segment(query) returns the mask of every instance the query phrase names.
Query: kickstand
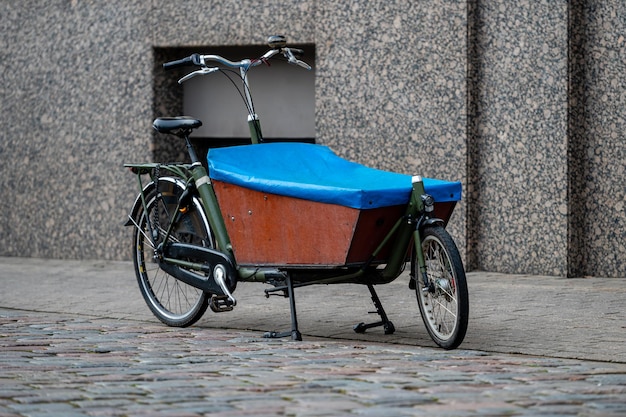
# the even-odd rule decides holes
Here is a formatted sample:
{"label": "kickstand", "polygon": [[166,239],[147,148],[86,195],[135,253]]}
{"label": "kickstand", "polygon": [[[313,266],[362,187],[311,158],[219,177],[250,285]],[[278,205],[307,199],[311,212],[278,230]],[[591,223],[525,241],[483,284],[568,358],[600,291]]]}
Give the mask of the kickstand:
{"label": "kickstand", "polygon": [[302,341],[302,336],[298,329],[297,317],[296,312],[296,308],[293,284],[289,275],[286,278],[286,283],[287,295],[289,299],[291,316],[291,330],[283,332],[266,332],[263,337],[266,338],[278,338],[287,337],[291,336],[292,340],[297,341]]}
{"label": "kickstand", "polygon": [[376,311],[371,313],[376,313],[381,317],[381,321],[373,323],[368,324],[360,323],[354,326],[353,329],[356,333],[364,333],[367,329],[380,326],[383,326],[384,330],[384,334],[392,334],[395,332],[395,328],[392,322],[388,318],[384,310],[381,302],[372,284],[367,285],[371,295],[371,298],[376,308]]}

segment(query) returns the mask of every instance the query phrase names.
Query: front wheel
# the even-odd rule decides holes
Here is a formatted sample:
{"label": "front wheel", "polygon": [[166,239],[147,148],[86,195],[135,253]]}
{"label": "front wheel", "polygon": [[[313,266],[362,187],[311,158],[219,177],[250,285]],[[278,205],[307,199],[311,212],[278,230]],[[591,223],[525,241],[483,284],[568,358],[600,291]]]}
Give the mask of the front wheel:
{"label": "front wheel", "polygon": [[428,282],[426,283],[419,269],[418,261],[414,263],[414,269],[413,273],[417,282],[415,290],[420,311],[427,330],[432,339],[436,344],[445,349],[454,349],[461,344],[467,331],[469,311],[469,298],[466,278],[460,255],[454,241],[445,229],[440,226],[431,226],[424,229],[421,238]]}

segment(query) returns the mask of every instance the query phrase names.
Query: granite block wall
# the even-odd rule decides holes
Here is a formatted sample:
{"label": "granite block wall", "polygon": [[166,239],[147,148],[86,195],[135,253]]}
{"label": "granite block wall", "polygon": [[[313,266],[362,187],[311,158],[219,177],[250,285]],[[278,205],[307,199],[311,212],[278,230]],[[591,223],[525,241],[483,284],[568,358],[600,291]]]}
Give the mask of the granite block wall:
{"label": "granite block wall", "polygon": [[576,0],[571,2],[570,17],[570,91],[569,122],[570,136],[568,165],[570,174],[570,243],[569,276],[626,276],[626,216],[625,211],[626,189],[626,118],[625,114],[626,102],[626,6],[620,2],[592,0]]}
{"label": "granite block wall", "polygon": [[503,272],[546,274],[565,276],[626,276],[624,239],[626,235],[624,204],[624,100],[626,96],[624,31],[626,7],[619,3],[599,0],[506,2],[477,0],[468,3],[468,150],[469,202],[468,227],[469,267]]}
{"label": "granite block wall", "polygon": [[496,269],[503,272],[560,275],[566,274],[567,257],[568,173],[567,155],[568,53],[568,1],[536,1],[479,1],[472,4],[470,20],[471,66],[468,79],[470,94],[470,118],[468,138],[471,147],[469,162],[469,188],[470,222],[468,236],[472,250],[470,264],[475,269]]}
{"label": "granite block wall", "polygon": [[0,13],[0,118],[3,128],[0,132],[0,211],[0,256],[100,259],[130,259],[129,231],[120,226],[136,190],[133,176],[123,169],[122,163],[166,158],[181,159],[180,151],[152,133],[152,117],[180,113],[181,98],[174,74],[162,75],[160,64],[188,47],[209,50],[211,46],[262,45],[268,34],[285,33],[293,43],[316,45],[316,141],[333,147],[340,155],[379,168],[463,181],[465,196],[449,224],[469,269],[568,276],[626,276],[625,254],[624,169],[626,84],[624,66],[625,6],[608,0],[475,0],[361,1],[313,0],[225,1],[54,0],[43,3],[34,0],[4,1]]}
{"label": "granite block wall", "polygon": [[2,193],[0,200],[0,255],[9,256],[60,258],[112,259],[129,258],[129,235],[120,225],[126,213],[129,198],[135,188],[121,164],[129,158],[148,159],[150,155],[146,142],[150,129],[152,76],[151,32],[145,2],[137,0],[101,2],[57,0],[47,1],[3,1],[0,10],[0,115],[2,128],[0,135],[0,189]]}

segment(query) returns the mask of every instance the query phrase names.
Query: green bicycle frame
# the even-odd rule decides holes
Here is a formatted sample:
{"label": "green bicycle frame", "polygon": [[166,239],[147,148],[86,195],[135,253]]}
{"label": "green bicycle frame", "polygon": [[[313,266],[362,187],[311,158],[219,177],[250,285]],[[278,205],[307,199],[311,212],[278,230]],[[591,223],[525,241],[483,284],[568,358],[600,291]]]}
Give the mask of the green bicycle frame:
{"label": "green bicycle frame", "polygon": [[[425,274],[425,264],[421,244],[419,227],[424,218],[425,212],[424,198],[425,194],[423,183],[420,177],[415,177],[412,193],[404,215],[399,219],[371,255],[370,259],[374,259],[384,247],[391,243],[391,254],[386,265],[383,269],[367,269],[368,264],[354,272],[338,272],[334,276],[315,279],[310,283],[324,283],[329,284],[335,282],[356,280],[362,277],[380,284],[390,282],[401,273],[412,239],[414,243],[415,258],[421,273]],[[149,174],[154,182],[153,171],[157,166],[162,170],[172,173],[189,187],[194,183],[205,211],[206,216],[211,227],[219,250],[228,256],[238,271],[238,278],[243,281],[266,281],[266,274],[262,269],[243,267],[238,267],[230,240],[220,208],[210,179],[205,168],[199,163],[191,164],[168,164],[145,163],[141,164],[125,164],[124,166],[132,169],[137,175],[140,192],[140,198],[137,204],[141,204],[146,212],[145,189],[140,175]],[[185,264],[186,267],[201,270],[203,266],[199,264]],[[166,231],[168,235],[171,230],[171,223]]]}

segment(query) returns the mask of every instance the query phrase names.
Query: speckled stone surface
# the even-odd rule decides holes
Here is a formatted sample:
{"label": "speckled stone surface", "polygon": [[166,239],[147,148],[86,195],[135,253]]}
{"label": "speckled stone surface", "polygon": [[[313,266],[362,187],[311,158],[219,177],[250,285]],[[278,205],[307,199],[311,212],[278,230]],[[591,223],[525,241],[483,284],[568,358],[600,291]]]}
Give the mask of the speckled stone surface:
{"label": "speckled stone surface", "polygon": [[46,2],[26,1],[3,1],[0,16],[0,62],[2,67],[0,85],[2,129],[0,143],[0,188],[2,195],[0,202],[0,252],[7,255],[28,257],[116,259],[128,257],[130,252],[128,233],[121,226],[136,186],[121,165],[130,158],[144,160],[150,157],[145,141],[150,133],[151,101],[151,74],[152,58],[148,8],[143,1],[115,1],[100,3],[60,0]]}
{"label": "speckled stone surface", "polygon": [[4,1],[0,13],[0,121],[0,192],[0,255],[95,259],[129,259],[130,235],[121,225],[137,191],[133,176],[121,167],[126,162],[184,158],[181,147],[155,135],[150,125],[155,116],[180,114],[182,92],[176,84],[176,75],[160,72],[160,63],[194,47],[206,51],[215,46],[262,45],[269,34],[286,33],[291,43],[316,45],[316,141],[333,147],[340,155],[378,168],[462,181],[465,193],[449,225],[469,269],[551,275],[626,277],[624,192],[626,141],[625,5],[606,0],[464,1],[449,0],[341,2],[337,0],[238,2],[112,0],[106,3],[79,0]]}
{"label": "speckled stone surface", "polygon": [[512,272],[544,273],[554,275],[565,275],[567,262],[568,167],[567,162],[567,96],[568,90],[567,1],[543,1],[497,2],[478,2],[472,11],[470,90],[471,113],[468,136],[471,147],[469,162],[470,180],[469,199],[471,221],[468,235],[472,249],[471,264],[479,270],[496,264],[498,270]]}
{"label": "speckled stone surface", "polygon": [[626,5],[620,2],[590,0],[586,1],[576,0],[571,2],[570,70],[571,74],[569,171],[570,175],[570,241],[573,249],[570,254],[570,275],[615,276],[626,276],[626,120]]}

